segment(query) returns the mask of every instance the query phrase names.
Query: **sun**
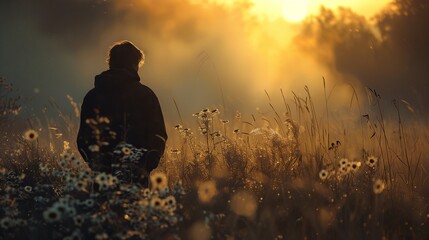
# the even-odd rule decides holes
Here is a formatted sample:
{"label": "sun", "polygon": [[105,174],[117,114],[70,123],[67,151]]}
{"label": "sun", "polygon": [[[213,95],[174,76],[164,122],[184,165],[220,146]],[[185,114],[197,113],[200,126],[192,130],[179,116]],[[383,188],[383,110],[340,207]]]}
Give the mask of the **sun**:
{"label": "sun", "polygon": [[283,0],[282,3],[283,13],[283,17],[287,20],[291,22],[297,22],[301,21],[307,16],[308,12],[308,8],[307,1],[303,0]]}

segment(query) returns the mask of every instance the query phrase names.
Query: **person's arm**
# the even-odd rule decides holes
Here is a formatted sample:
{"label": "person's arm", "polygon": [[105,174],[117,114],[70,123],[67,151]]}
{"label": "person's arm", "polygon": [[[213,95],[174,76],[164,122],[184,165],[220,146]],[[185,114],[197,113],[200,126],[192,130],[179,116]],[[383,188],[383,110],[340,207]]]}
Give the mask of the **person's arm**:
{"label": "person's arm", "polygon": [[168,137],[166,131],[164,120],[162,112],[159,101],[155,94],[153,94],[151,102],[152,108],[151,115],[149,123],[150,123],[150,132],[149,136],[150,140],[150,147],[148,150],[146,161],[147,170],[150,172],[158,166],[160,159],[164,153],[165,149],[166,142]]}
{"label": "person's arm", "polygon": [[94,114],[93,111],[89,105],[88,96],[89,95],[85,96],[85,97],[81,107],[80,118],[80,125],[77,138],[77,143],[78,149],[85,161],[89,163],[89,156],[90,156],[88,147],[91,145],[92,131],[91,127],[90,127],[86,121],[88,119],[92,118]]}

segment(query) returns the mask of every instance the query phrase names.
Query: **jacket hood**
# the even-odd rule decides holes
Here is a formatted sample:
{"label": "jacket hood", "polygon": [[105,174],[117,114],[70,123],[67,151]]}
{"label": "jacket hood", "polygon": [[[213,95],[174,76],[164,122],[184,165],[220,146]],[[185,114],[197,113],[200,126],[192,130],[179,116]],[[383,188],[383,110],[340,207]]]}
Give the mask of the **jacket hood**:
{"label": "jacket hood", "polygon": [[94,85],[96,89],[100,89],[109,91],[110,90],[115,91],[133,83],[141,81],[140,80],[140,78],[137,72],[132,70],[126,69],[111,69],[106,71],[105,71],[95,77],[95,80]]}

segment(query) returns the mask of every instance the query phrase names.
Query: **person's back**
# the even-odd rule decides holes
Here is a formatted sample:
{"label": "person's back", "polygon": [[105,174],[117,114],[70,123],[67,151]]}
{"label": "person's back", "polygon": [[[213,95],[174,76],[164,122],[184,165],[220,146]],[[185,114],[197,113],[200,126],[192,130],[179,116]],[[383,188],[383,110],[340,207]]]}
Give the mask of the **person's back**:
{"label": "person's back", "polygon": [[156,168],[163,153],[167,137],[162,112],[157,98],[151,89],[140,83],[140,79],[137,71],[144,55],[130,42],[122,42],[113,46],[109,55],[109,63],[110,69],[95,77],[95,87],[86,95],[82,105],[81,122],[77,141],[80,152],[93,170],[112,172],[112,164],[116,164],[113,151],[116,146],[121,143],[131,144],[137,148],[143,148],[148,151],[135,167],[148,172]]}

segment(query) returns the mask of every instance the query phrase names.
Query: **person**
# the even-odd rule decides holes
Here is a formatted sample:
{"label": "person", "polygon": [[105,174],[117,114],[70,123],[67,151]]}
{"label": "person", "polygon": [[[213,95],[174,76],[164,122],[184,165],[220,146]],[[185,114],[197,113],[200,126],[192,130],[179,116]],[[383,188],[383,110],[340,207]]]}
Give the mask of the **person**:
{"label": "person", "polygon": [[93,170],[112,173],[114,165],[119,163],[114,153],[117,146],[123,143],[129,144],[138,149],[145,149],[143,156],[133,165],[134,171],[138,176],[144,172],[146,176],[158,166],[160,159],[164,152],[167,136],[162,111],[157,96],[150,88],[140,83],[138,71],[144,62],[145,57],[143,52],[132,43],[128,41],[122,41],[113,45],[110,49],[108,59],[109,70],[103,72],[95,77],[95,87],[86,94],[81,109],[81,118],[77,141],[79,151],[85,160]]}

